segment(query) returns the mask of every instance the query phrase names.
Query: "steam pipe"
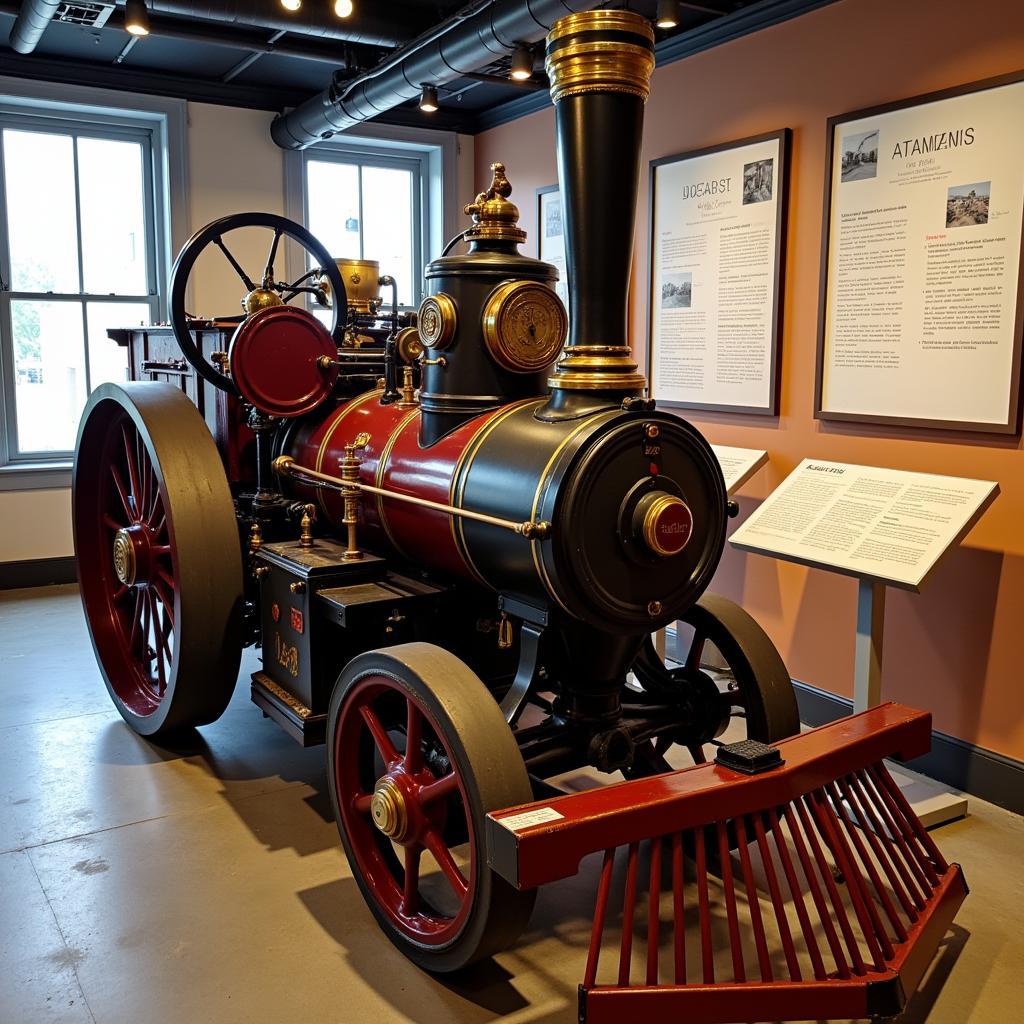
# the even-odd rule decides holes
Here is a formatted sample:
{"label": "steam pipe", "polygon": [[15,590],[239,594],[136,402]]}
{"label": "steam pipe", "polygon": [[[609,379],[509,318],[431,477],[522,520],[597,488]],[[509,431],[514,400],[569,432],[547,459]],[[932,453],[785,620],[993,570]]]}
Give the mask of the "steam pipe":
{"label": "steam pipe", "polygon": [[376,68],[341,87],[332,87],[272,122],[272,139],[284,149],[301,149],[387,111],[419,95],[423,83],[442,85],[510,53],[518,43],[530,43],[544,36],[548,28],[565,15],[594,7],[597,0],[495,0],[466,8],[430,32],[412,41]]}
{"label": "steam pipe", "polygon": [[9,40],[11,46],[17,53],[26,54],[33,52],[59,5],[60,0],[24,0],[11,30]]}

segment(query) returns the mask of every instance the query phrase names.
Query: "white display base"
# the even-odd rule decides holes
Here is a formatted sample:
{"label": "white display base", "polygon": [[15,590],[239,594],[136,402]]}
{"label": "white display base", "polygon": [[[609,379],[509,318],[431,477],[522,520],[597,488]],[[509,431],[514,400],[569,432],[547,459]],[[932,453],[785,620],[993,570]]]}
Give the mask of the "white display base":
{"label": "white display base", "polygon": [[886,762],[891,775],[912,808],[925,827],[931,829],[966,817],[968,813],[968,801],[965,796],[951,792],[935,781],[908,770],[897,763]]}

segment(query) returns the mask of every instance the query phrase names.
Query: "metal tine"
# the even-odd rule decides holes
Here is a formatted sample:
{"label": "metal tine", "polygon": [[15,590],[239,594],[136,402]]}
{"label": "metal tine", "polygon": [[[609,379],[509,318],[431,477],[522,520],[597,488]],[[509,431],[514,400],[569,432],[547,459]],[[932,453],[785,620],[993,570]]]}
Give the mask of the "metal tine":
{"label": "metal tine", "polygon": [[759,813],[755,813],[752,817],[757,844],[769,886],[769,890],[788,968],[793,981],[801,981],[802,977],[789,924],[782,901],[777,876],[768,846],[762,820]]}
{"label": "metal tine", "polygon": [[733,968],[734,979],[737,983],[746,981],[744,960],[738,921],[737,906],[727,831],[725,822],[720,820],[716,825],[723,892],[726,908]]}
{"label": "metal tine", "polygon": [[659,940],[659,917],[662,841],[662,836],[651,839],[649,871],[647,949],[647,964],[646,985],[658,985]]}
{"label": "metal tine", "polygon": [[621,945],[618,978],[618,986],[628,986],[629,984],[636,896],[637,864],[639,843],[631,843],[628,848],[627,869],[624,896]]}
{"label": "metal tine", "polygon": [[672,836],[672,877],[673,899],[673,925],[674,979],[676,985],[686,985],[686,979],[684,883],[682,839],[682,832],[675,832]]}
{"label": "metal tine", "polygon": [[838,781],[848,803],[862,825],[861,831],[866,835],[878,861],[886,875],[892,888],[911,923],[917,920],[919,915],[904,886],[904,882],[900,877],[902,865],[893,850],[894,843],[884,832],[877,818],[870,807],[857,780],[852,775]]}
{"label": "metal tine", "polygon": [[743,816],[734,819],[741,865],[747,896],[762,981],[769,982],[773,980],[773,974],[760,907],[759,895],[754,881],[748,846],[748,839]]}
{"label": "metal tine", "polygon": [[894,930],[897,940],[901,942],[906,941],[907,933],[904,925],[880,876],[874,861],[866,847],[863,838],[864,830],[860,829],[853,820],[851,810],[844,802],[845,790],[840,781],[838,791],[836,782],[829,785],[828,792],[832,800],[833,811],[842,822],[860,861],[867,873],[882,906]]}
{"label": "metal tine", "polygon": [[875,968],[883,971],[885,959],[893,955],[892,945],[886,932],[882,927],[872,900],[867,895],[867,886],[855,863],[828,797],[823,788],[806,795],[810,802],[810,807],[818,822],[825,840],[835,854]]}
{"label": "metal tine", "polygon": [[918,837],[896,802],[882,781],[876,764],[868,767],[869,775],[878,793],[882,798],[893,818],[897,829],[904,837],[916,861],[927,877],[931,888],[937,887],[938,877],[935,867],[923,846],[919,842]]}
{"label": "metal tine", "polygon": [[931,887],[915,852],[911,849],[902,829],[895,822],[885,802],[877,792],[873,781],[861,768],[855,774],[862,787],[862,793],[880,817],[885,828],[893,840],[903,859],[914,878],[916,885],[912,885],[909,877],[905,878],[905,882],[918,910],[923,910]]}
{"label": "metal tine", "polygon": [[914,833],[924,846],[937,869],[944,873],[950,867],[931,837],[910,806],[903,793],[883,765],[877,765],[883,783],[888,789],[900,808]]}
{"label": "metal tine", "polygon": [[703,827],[694,830],[696,857],[696,867],[699,902],[699,916],[702,950],[703,980],[705,984],[713,984],[715,980],[713,947],[710,916],[706,852]]}
{"label": "metal tine", "polygon": [[822,892],[818,877],[806,843],[798,825],[791,805],[786,805],[783,810],[783,818],[788,828],[804,874],[808,882],[814,904],[822,923],[833,959],[840,977],[845,979],[850,977],[850,971],[826,901]]}
{"label": "metal tine", "polygon": [[815,979],[823,980],[826,976],[824,964],[796,875],[789,850],[781,831],[777,811],[773,808],[768,811],[770,830],[782,864],[784,873],[790,890],[812,966]]}
{"label": "metal tine", "polygon": [[616,847],[605,850],[597,895],[590,945],[583,984],[589,988],[595,984],[603,935],[606,912],[612,878]]}
{"label": "metal tine", "polygon": [[[850,953],[854,973],[860,975],[866,973],[866,967],[844,903],[833,874],[832,867],[824,853],[821,842],[828,844],[827,837],[815,819],[812,824],[812,816],[803,802],[796,800],[794,804],[811,848],[821,876],[828,892],[836,917]],[[818,838],[821,830],[821,841]]]}

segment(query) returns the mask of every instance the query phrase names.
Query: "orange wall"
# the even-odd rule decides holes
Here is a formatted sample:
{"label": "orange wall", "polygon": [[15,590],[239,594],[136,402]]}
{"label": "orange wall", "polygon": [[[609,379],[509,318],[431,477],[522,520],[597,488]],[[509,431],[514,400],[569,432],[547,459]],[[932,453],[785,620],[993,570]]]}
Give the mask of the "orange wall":
{"label": "orange wall", "polygon": [[[788,126],[793,130],[782,362],[781,416],[772,418],[710,413],[693,417],[712,442],[768,449],[772,462],[744,490],[741,519],[805,456],[1000,481],[1002,495],[921,596],[890,590],[886,607],[883,694],[933,711],[935,728],[1012,757],[1024,760],[1024,461],[1019,440],[820,423],[812,419],[826,117],[1019,69],[1024,65],[1024,4],[1019,0],[980,0],[965,7],[962,0],[843,0],[813,13],[656,70],[646,116],[634,273],[632,342],[642,361],[645,342],[647,259],[647,161]],[[795,678],[851,696],[856,583],[850,579],[728,549],[713,588],[742,601],[779,645]],[[536,256],[536,188],[556,181],[553,110],[549,109],[476,137],[477,182],[484,183],[491,160],[504,161],[532,241],[523,250]],[[1022,112],[1008,131],[1024,131]]]}

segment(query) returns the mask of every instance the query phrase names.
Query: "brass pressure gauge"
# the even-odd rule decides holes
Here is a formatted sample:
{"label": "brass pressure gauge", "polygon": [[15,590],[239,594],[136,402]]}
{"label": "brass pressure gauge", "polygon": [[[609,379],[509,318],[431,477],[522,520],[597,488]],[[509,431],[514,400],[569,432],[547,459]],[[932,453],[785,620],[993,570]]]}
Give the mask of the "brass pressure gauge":
{"label": "brass pressure gauge", "polygon": [[405,364],[412,365],[418,359],[424,348],[423,344],[418,331],[415,327],[405,327],[400,330],[396,336],[395,341],[396,352],[400,361]]}
{"label": "brass pressure gauge", "polygon": [[450,344],[455,334],[457,323],[457,314],[455,302],[450,296],[444,293],[439,293],[425,298],[419,308],[417,323],[420,338],[424,346],[433,349],[444,349]]}
{"label": "brass pressure gauge", "polygon": [[490,294],[484,308],[482,327],[484,339],[491,356],[505,369],[519,373],[539,372],[550,366],[563,346],[568,330],[568,316],[560,299],[551,287],[539,282],[522,280],[503,283]]}

